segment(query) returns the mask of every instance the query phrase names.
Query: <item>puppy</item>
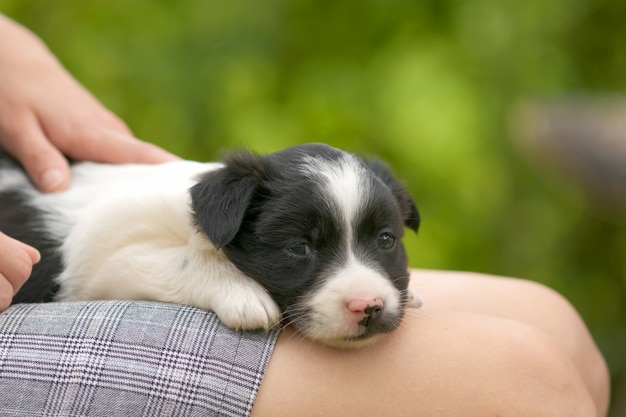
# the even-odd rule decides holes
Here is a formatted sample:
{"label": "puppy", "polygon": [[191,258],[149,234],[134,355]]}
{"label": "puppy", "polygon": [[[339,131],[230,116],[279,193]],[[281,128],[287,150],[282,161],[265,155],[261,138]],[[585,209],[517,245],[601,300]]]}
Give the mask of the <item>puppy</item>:
{"label": "puppy", "polygon": [[39,249],[43,257],[14,299],[14,303],[61,300],[138,299],[187,304],[215,312],[223,323],[234,329],[269,329],[281,322],[293,325],[302,335],[331,346],[359,347],[398,327],[408,305],[419,306],[419,298],[409,291],[407,259],[401,240],[405,226],[417,232],[420,217],[412,199],[383,163],[364,161],[349,153],[321,144],[305,144],[264,156],[243,152],[227,157],[223,163],[173,162],[161,165],[111,165],[82,162],[72,165],[72,186],[66,191],[53,194],[40,194],[17,163],[0,152],[0,231]]}

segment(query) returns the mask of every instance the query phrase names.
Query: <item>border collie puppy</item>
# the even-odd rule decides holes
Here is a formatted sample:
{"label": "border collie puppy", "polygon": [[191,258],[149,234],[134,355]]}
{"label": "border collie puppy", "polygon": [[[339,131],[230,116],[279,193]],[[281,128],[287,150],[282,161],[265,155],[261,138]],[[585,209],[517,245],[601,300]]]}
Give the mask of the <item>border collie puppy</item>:
{"label": "border collie puppy", "polygon": [[17,163],[0,151],[0,231],[40,249],[42,260],[34,268],[31,277],[14,298],[14,303],[106,299],[143,299],[186,304],[214,311],[225,325],[237,329],[269,329],[281,322],[290,324],[307,337],[332,346],[355,347],[397,328],[408,305],[419,306],[419,298],[409,292],[407,259],[401,240],[405,226],[417,232],[420,217],[410,196],[382,162],[366,162],[349,153],[321,144],[306,144],[264,156],[243,152],[227,157],[223,163],[173,162],[160,165],[111,165],[82,162],[72,165],[72,185],[68,190],[53,194],[40,194]]}

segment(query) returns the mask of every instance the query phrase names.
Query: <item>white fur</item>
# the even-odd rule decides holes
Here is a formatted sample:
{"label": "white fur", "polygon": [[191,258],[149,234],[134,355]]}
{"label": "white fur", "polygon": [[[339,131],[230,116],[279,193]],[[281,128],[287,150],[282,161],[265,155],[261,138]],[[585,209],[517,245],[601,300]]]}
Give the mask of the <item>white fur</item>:
{"label": "white fur", "polygon": [[70,230],[63,247],[66,267],[58,279],[62,289],[57,298],[63,300],[116,299],[144,299],[187,304],[215,311],[224,323],[232,328],[243,329],[271,328],[280,321],[280,310],[265,290],[258,284],[244,275],[193,226],[188,191],[199,174],[218,168],[220,164],[204,164],[187,161],[180,161],[157,166],[131,165],[114,167],[96,164],[81,164],[74,167],[72,187],[67,191],[56,194],[33,194],[34,201],[40,207],[48,208],[47,223],[55,235],[64,235]]}
{"label": "white fur", "polygon": [[337,161],[330,161],[318,158],[307,158],[304,170],[311,177],[321,181],[322,192],[333,200],[335,208],[339,209],[339,217],[344,224],[346,247],[348,251],[348,262],[327,279],[325,284],[318,289],[307,302],[308,307],[316,312],[315,319],[308,327],[307,333],[310,337],[323,340],[342,339],[359,336],[360,328],[346,307],[348,302],[353,299],[372,300],[378,298],[382,299],[386,313],[397,315],[402,308],[400,291],[392,284],[389,276],[362,263],[354,252],[353,244],[357,214],[366,197],[370,183],[370,174],[354,156],[347,154]]}
{"label": "white fur", "polygon": [[360,329],[358,324],[354,320],[346,307],[348,302],[353,299],[372,300],[376,298],[382,298],[386,313],[399,314],[401,308],[399,291],[392,285],[388,277],[364,265],[352,256],[346,266],[337,271],[306,303],[316,314],[315,321],[308,326],[307,333],[310,337],[318,339],[345,339],[359,336]]}
{"label": "white fur", "polygon": [[367,187],[367,172],[353,155],[346,154],[338,161],[330,161],[320,158],[305,158],[306,164],[304,170],[307,175],[322,181],[324,185],[324,193],[333,199],[340,211],[342,219],[348,232],[345,237],[347,240],[348,248],[352,246],[354,220]]}

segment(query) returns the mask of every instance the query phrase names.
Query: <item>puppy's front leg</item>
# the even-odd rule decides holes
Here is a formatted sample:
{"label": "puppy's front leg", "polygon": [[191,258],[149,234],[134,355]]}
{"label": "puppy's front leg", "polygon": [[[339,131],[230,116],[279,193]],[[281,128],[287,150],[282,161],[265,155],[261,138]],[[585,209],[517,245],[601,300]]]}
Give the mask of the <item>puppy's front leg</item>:
{"label": "puppy's front leg", "polygon": [[422,306],[422,300],[418,293],[413,290],[412,288],[408,288],[407,291],[407,296],[406,305],[407,307],[418,308]]}
{"label": "puppy's front leg", "polygon": [[268,330],[280,323],[281,315],[280,309],[261,285],[246,276],[242,275],[225,277],[219,296],[214,298],[211,308],[225,325],[237,330],[248,330],[263,329]]}

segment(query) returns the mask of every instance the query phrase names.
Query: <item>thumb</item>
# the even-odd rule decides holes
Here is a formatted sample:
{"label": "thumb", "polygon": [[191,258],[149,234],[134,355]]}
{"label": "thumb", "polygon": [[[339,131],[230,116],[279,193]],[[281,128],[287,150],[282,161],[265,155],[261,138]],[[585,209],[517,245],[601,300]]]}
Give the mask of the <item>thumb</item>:
{"label": "thumb", "polygon": [[27,244],[18,241],[18,242],[23,248],[30,258],[33,265],[38,263],[41,259],[41,255],[39,251],[35,248]]}

